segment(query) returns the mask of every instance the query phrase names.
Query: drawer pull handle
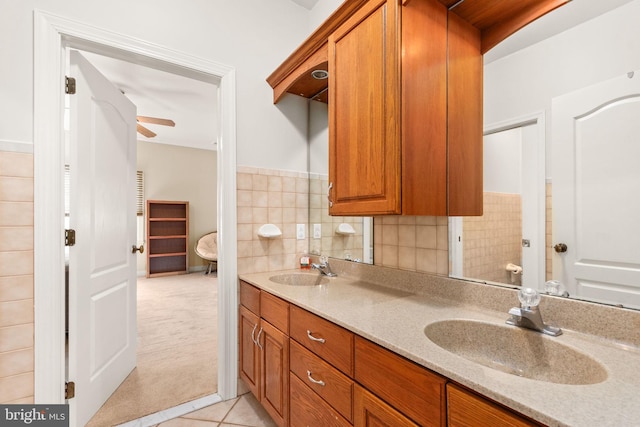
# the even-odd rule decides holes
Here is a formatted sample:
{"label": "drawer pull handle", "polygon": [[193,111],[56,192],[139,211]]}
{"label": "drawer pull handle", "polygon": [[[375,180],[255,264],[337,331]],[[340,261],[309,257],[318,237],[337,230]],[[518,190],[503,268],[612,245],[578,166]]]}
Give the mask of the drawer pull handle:
{"label": "drawer pull handle", "polygon": [[260,337],[263,332],[263,328],[260,328],[260,329],[257,335],[256,339],[256,343],[258,347],[262,350],[263,348],[261,344],[260,343]]}
{"label": "drawer pull handle", "polygon": [[313,336],[310,330],[307,330],[307,335],[310,340],[321,343],[325,343],[325,339],[323,338],[317,338]]}
{"label": "drawer pull handle", "polygon": [[313,383],[324,387],[325,386],[325,382],[321,380],[317,380],[312,377],[312,375],[311,371],[308,370],[307,372],[307,376],[310,382],[311,381]]}

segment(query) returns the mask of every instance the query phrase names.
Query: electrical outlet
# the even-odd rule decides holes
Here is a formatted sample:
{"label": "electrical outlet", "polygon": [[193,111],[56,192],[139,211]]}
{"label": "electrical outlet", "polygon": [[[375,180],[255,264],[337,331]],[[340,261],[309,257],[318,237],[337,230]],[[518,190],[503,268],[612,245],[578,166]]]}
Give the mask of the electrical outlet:
{"label": "electrical outlet", "polygon": [[316,239],[320,239],[321,237],[321,229],[322,227],[320,223],[316,223],[314,224],[313,225],[313,238]]}
{"label": "electrical outlet", "polygon": [[306,239],[305,238],[305,224],[297,224],[296,229],[296,235],[298,240]]}

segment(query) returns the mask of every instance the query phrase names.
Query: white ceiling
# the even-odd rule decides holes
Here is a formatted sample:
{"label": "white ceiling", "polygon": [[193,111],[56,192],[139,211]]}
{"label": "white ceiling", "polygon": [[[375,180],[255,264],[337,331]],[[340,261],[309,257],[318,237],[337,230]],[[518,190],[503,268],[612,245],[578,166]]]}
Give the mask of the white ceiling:
{"label": "white ceiling", "polygon": [[170,119],[175,122],[175,127],[170,127],[145,123],[141,124],[158,135],[152,138],[147,138],[138,133],[138,140],[210,150],[216,150],[218,133],[217,112],[218,85],[137,64],[88,52],[81,52],[89,61],[136,105],[138,115]]}
{"label": "white ceiling", "polygon": [[[140,140],[211,150],[215,150],[218,132],[217,115],[218,86],[214,84],[137,64],[86,52],[85,56],[99,70],[137,106],[139,115],[171,119],[177,124],[174,128],[150,124],[144,125],[158,135],[151,139],[138,135]],[[574,0],[564,6],[541,18],[513,35],[485,54],[485,63],[489,63],[568,29],[633,0]],[[290,0],[310,10],[320,0]]]}

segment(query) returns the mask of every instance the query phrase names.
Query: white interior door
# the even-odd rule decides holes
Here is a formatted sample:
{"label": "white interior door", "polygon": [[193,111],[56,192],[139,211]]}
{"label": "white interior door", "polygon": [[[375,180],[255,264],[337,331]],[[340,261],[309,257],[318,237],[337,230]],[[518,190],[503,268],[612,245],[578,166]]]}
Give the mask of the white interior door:
{"label": "white interior door", "polygon": [[568,248],[567,252],[554,255],[554,277],[565,282],[570,295],[614,303],[624,302],[625,306],[640,308],[640,172],[640,76],[637,72],[635,77],[631,74],[607,81],[554,99],[552,104],[553,124],[553,182],[553,244],[565,243]]}
{"label": "white interior door", "polygon": [[82,426],[87,422],[134,368],[136,363],[136,255],[131,252],[136,240],[135,182],[136,158],[136,107],[124,96],[77,51],[70,51],[71,74],[76,80],[76,94],[70,96],[71,119],[70,126],[70,227],[76,231],[76,244],[69,249],[69,335],[68,380],[76,383],[76,398],[69,400],[71,425]]}

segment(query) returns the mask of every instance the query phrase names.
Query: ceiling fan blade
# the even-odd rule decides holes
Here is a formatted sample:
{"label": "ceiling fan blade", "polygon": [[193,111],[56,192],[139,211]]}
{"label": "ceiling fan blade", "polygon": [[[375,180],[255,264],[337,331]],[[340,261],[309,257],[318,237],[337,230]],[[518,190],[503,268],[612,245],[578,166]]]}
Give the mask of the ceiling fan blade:
{"label": "ceiling fan blade", "polygon": [[140,122],[155,124],[174,127],[176,123],[172,120],[159,118],[144,116],[137,116],[137,120]]}
{"label": "ceiling fan blade", "polygon": [[155,133],[148,129],[138,123],[137,126],[137,131],[144,136],[148,138],[152,138],[156,136],[156,133]]}

